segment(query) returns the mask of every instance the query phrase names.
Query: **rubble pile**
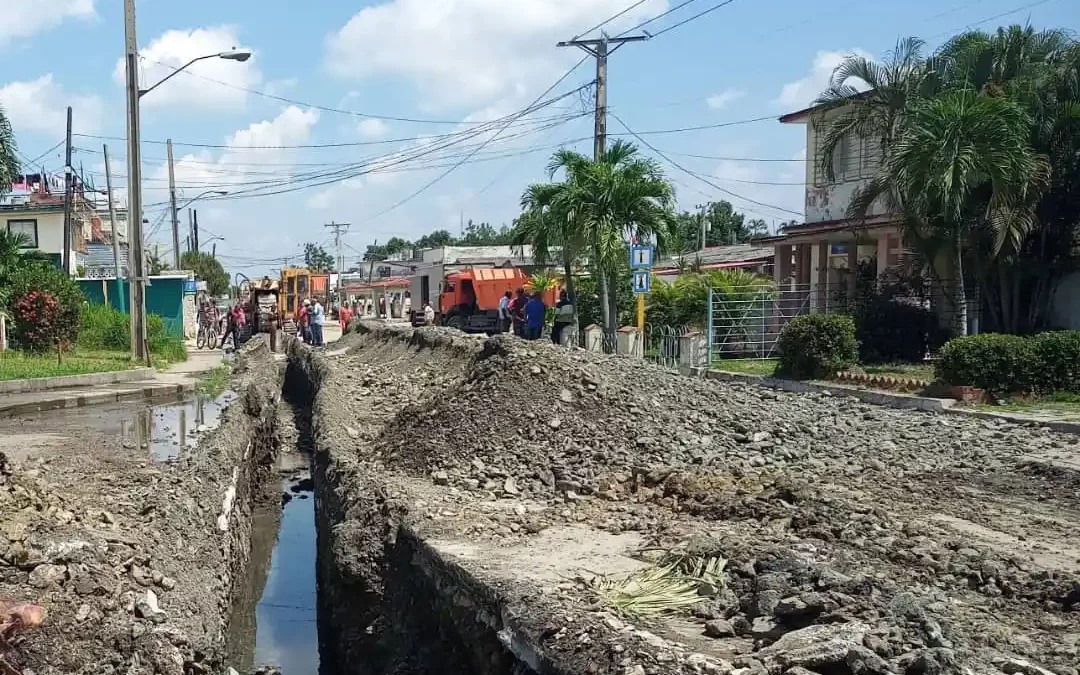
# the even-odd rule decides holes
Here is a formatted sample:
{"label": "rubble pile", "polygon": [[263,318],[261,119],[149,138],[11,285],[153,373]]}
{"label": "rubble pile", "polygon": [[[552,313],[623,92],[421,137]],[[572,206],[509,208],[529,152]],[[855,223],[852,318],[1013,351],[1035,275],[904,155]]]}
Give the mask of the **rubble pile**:
{"label": "rubble pile", "polygon": [[[635,360],[589,354],[510,338],[449,338],[439,329],[422,331],[459,344],[454,352],[416,345],[412,331],[378,331],[350,339],[354,349],[341,359],[331,386],[342,385],[344,420],[354,404],[383,418],[385,424],[348,427],[356,451],[375,469],[427,481],[447,506],[442,515],[460,513],[456,533],[515,543],[560,523],[584,524],[607,533],[635,532],[666,550],[704,539],[727,561],[727,584],[680,619],[695,625],[694,648],[710,657],[678,659],[685,672],[733,672],[739,675],[971,674],[1078,675],[1080,656],[1080,529],[1080,479],[1066,464],[1080,449],[1076,438],[1035,426],[877,407],[841,396],[787,393],[749,385],[685,378]],[[628,672],[672,672],[656,654],[619,660]],[[478,506],[494,502],[517,505],[493,516]]]}

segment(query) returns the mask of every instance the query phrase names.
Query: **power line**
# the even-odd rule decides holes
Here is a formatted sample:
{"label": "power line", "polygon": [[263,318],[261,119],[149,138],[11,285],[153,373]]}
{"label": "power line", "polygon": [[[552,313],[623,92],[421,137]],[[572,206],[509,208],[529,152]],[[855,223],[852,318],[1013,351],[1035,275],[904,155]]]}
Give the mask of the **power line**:
{"label": "power line", "polygon": [[615,113],[610,114],[632,135],[667,162],[681,171],[709,185],[723,193],[735,198],[760,206],[783,212],[800,216],[804,214],[749,198],[717,185],[711,181],[677,163],[653,146],[644,138],[639,136],[620,118]]}
{"label": "power line", "polygon": [[666,28],[653,35],[652,37],[658,37],[670,31],[678,28],[686,24],[734,2],[734,0],[725,0],[725,1],[703,11]]}
{"label": "power line", "polygon": [[1046,4],[1056,0],[1037,0],[1037,1],[1026,4],[1011,10],[1005,11],[977,21],[966,24],[964,26],[929,36],[926,40],[931,40],[946,35],[951,35],[994,20],[1029,9]]}
{"label": "power line", "polygon": [[656,16],[646,20],[620,33],[619,36],[640,30],[645,26],[673,13],[698,0],[685,0],[677,5]]}
{"label": "power line", "polygon": [[576,40],[602,27],[632,11],[650,0],[638,0],[638,1],[627,7],[614,15],[592,27],[574,36],[571,40]]}
{"label": "power line", "polygon": [[664,153],[693,158],[713,160],[739,162],[761,162],[765,163],[776,162],[792,162],[805,163],[806,159],[792,158],[765,158],[724,156],[696,154],[665,150]]}

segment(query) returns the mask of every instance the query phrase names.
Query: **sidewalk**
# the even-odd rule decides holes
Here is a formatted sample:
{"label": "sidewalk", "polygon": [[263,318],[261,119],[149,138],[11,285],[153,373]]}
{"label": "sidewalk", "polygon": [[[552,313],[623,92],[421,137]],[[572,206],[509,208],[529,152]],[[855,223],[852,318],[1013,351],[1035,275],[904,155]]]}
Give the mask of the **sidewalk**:
{"label": "sidewalk", "polygon": [[113,384],[59,388],[45,391],[0,395],[0,417],[23,413],[88,406],[120,401],[176,397],[194,393],[200,374],[213,369],[223,362],[223,352],[219,350],[194,350],[190,344],[188,361],[175,364],[164,372],[156,372],[148,379]]}

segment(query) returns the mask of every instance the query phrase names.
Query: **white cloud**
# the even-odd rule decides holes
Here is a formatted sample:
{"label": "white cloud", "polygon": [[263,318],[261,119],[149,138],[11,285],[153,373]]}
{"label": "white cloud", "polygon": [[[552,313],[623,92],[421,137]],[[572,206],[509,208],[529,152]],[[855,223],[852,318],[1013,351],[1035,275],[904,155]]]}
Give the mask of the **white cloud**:
{"label": "white cloud", "polygon": [[728,89],[724,91],[712,96],[707,99],[708,106],[712,109],[719,110],[726,107],[735,101],[745,97],[745,92],[733,89]]}
{"label": "white cloud", "polygon": [[[358,11],[342,28],[328,37],[325,57],[327,68],[338,76],[357,79],[375,76],[395,76],[408,78],[431,105],[452,106],[481,103],[543,85],[581,55],[575,50],[554,48],[554,44],[625,9],[627,0],[455,0],[451,2],[433,2],[429,0],[390,0]],[[668,0],[649,0],[605,27],[613,34],[667,9]]]}
{"label": "white cloud", "polygon": [[[806,76],[798,80],[785,84],[776,100],[777,104],[790,109],[799,109],[809,106],[829,85],[830,79],[835,68],[847,57],[854,54],[868,58],[872,58],[868,53],[860,49],[855,49],[844,52],[840,51],[820,51],[816,54],[809,72]],[[848,84],[858,85],[853,82]]]}
{"label": "white cloud", "polygon": [[[256,88],[264,81],[253,57],[245,62],[216,58],[202,60],[188,67],[143,99],[143,106],[169,106],[180,111],[197,107],[214,110],[243,108],[247,101],[248,93],[236,87],[251,89]],[[140,85],[147,88],[160,81],[188,62],[198,57],[233,50],[252,51],[240,44],[234,27],[221,26],[189,30],[170,30],[157,37],[145,48],[141,50]],[[119,59],[112,75],[115,81],[122,84],[125,77],[124,60]]]}
{"label": "white cloud", "polygon": [[73,109],[73,128],[76,133],[99,131],[103,114],[103,103],[97,96],[73,94],[64,90],[62,86],[54,82],[52,74],[47,74],[31,81],[12,82],[0,88],[0,101],[16,134],[27,131],[39,132],[60,138],[64,135],[66,127],[66,107],[70,105]]}
{"label": "white cloud", "polygon": [[309,208],[320,210],[326,210],[340,203],[341,198],[348,193],[360,190],[363,186],[363,181],[359,178],[351,178],[344,180],[314,194],[306,202]]}
{"label": "white cloud", "polygon": [[51,0],[40,5],[13,0],[0,0],[0,16],[5,17],[0,23],[0,46],[16,38],[25,38],[55,27],[70,18],[85,20],[97,18],[94,6],[94,0]]}
{"label": "white cloud", "polygon": [[379,119],[366,119],[357,124],[357,129],[361,136],[368,138],[380,138],[386,136],[389,131],[389,126],[383,121]]}

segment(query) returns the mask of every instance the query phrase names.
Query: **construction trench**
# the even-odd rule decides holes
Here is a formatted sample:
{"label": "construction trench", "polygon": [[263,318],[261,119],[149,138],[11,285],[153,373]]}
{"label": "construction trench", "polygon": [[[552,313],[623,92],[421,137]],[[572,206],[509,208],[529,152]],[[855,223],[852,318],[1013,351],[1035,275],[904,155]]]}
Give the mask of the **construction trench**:
{"label": "construction trench", "polygon": [[[323,352],[292,342],[283,358],[256,341],[236,358],[231,401],[214,429],[163,465],[136,442],[127,465],[116,460],[117,446],[58,428],[83,445],[89,464],[69,473],[44,445],[15,453],[5,439],[0,505],[7,541],[0,542],[0,598],[38,602],[50,612],[42,628],[22,633],[5,658],[25,673],[266,673],[271,665],[285,675],[721,674],[748,675],[1080,675],[1080,443],[1048,429],[867,405],[853,399],[682,377],[642,362],[506,338],[473,337],[451,330],[354,324],[354,330]],[[15,438],[21,419],[0,431]]]}

